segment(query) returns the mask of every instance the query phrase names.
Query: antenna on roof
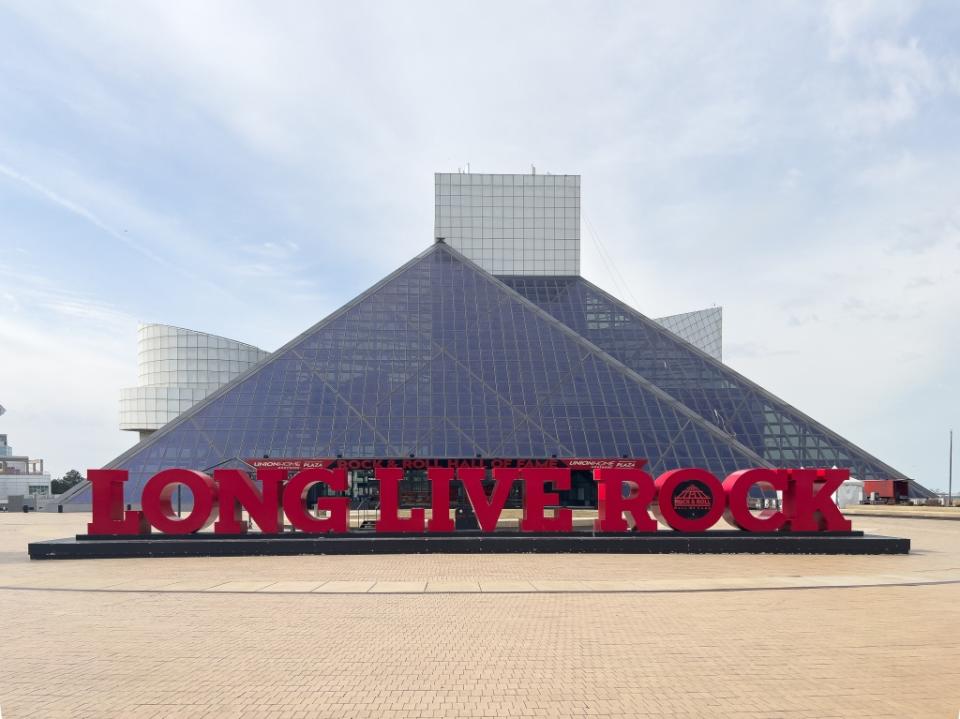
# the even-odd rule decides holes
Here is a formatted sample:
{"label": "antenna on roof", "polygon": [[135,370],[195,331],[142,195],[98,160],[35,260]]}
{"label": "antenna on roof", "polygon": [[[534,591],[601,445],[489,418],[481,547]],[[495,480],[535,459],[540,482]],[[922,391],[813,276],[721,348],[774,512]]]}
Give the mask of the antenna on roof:
{"label": "antenna on roof", "polygon": [[531,173],[532,175],[536,175],[536,168],[534,164],[531,164]]}

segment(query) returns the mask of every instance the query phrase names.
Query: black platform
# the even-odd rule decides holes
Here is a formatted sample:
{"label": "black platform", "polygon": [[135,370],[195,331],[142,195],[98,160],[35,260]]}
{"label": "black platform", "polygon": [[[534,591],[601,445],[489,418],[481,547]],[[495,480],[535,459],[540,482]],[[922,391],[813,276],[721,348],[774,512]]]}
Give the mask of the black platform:
{"label": "black platform", "polygon": [[278,535],[150,535],[146,537],[80,535],[70,538],[31,543],[28,548],[30,559],[72,559],[91,558],[298,555],[525,553],[620,553],[643,554],[681,553],[698,554],[716,553],[823,554],[905,554],[910,552],[910,539],[865,534],[861,532],[827,533],[748,533],[740,531],[713,531],[697,534],[666,531],[647,534],[594,534],[583,532],[564,534],[527,534],[512,532],[485,534],[474,532],[438,535],[389,535],[358,531],[343,535],[317,535],[293,533]]}

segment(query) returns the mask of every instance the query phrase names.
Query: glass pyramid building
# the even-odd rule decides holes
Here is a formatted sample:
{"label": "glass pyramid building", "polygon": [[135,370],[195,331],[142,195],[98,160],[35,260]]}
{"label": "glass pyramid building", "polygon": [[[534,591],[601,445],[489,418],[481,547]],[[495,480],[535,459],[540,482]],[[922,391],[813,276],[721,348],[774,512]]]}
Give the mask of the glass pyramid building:
{"label": "glass pyramid building", "polygon": [[504,282],[625,365],[650,381],[774,467],[846,467],[858,479],[906,479],[904,475],[748,380],[713,357],[580,277],[535,278],[503,277]]}
{"label": "glass pyramid building", "polygon": [[[162,468],[181,467],[207,470],[220,466],[241,466],[248,458],[359,457],[645,457],[653,474],[672,468],[696,465],[722,476],[737,469],[758,466],[845,466],[858,478],[905,478],[902,474],[758,387],[708,355],[578,276],[494,276],[440,240],[429,249],[111,462],[107,467],[127,469],[126,501],[137,506],[144,481]],[[81,485],[63,501],[77,509],[90,504],[89,487]]]}

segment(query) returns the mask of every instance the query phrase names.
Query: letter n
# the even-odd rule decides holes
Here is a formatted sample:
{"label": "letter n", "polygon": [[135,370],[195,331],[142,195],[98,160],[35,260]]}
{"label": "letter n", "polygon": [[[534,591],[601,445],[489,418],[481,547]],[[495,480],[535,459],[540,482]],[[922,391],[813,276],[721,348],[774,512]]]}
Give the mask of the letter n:
{"label": "letter n", "polygon": [[242,521],[242,510],[246,509],[251,519],[259,528],[261,532],[270,534],[282,531],[282,518],[281,491],[287,472],[282,469],[263,469],[257,471],[257,477],[263,489],[258,489],[247,473],[238,469],[215,469],[214,480],[218,486],[219,519],[214,523],[214,533],[219,534],[239,534],[247,532],[247,523]]}

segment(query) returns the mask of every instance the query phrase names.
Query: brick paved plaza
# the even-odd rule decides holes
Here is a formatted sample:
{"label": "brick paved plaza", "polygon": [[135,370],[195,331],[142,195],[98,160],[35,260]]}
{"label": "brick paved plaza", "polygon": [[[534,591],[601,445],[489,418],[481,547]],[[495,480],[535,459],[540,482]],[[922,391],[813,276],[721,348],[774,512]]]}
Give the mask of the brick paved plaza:
{"label": "brick paved plaza", "polygon": [[494,717],[592,716],[597,717],[957,717],[960,709],[960,522],[857,517],[855,529],[912,537],[914,552],[908,556],[798,556],[570,555],[295,557],[103,560],[29,562],[27,542],[82,532],[87,515],[0,514],[0,709],[3,717]]}

